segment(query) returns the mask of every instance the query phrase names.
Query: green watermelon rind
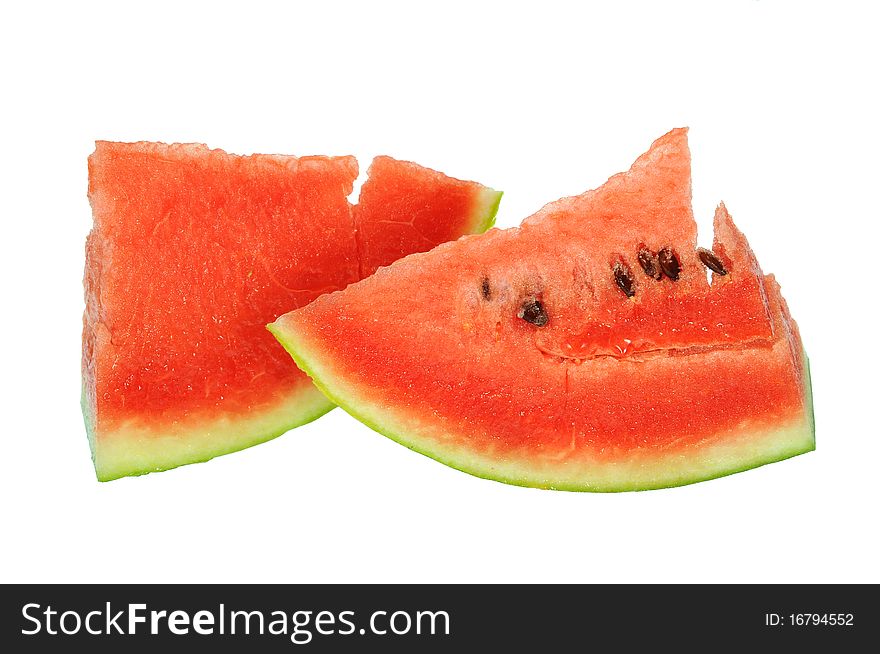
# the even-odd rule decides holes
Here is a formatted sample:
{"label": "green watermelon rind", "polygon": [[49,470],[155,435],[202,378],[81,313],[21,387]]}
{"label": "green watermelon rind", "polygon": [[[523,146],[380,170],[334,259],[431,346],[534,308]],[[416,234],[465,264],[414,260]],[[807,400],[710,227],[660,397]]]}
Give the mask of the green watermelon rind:
{"label": "green watermelon rind", "polygon": [[[444,456],[440,447],[434,449],[421,447],[398,431],[369,416],[349,394],[341,390],[333,381],[340,377],[333,375],[331,367],[321,362],[319,355],[278,324],[274,323],[267,326],[303,371],[311,377],[314,383],[330,400],[363,424],[382,435],[418,453],[438,461],[450,467],[477,477],[518,486],[565,491],[614,493],[618,492],[639,491],[678,487],[728,476],[791,458],[815,450],[815,423],[808,357],[804,351],[804,384],[806,424],[797,425],[789,430],[796,436],[787,447],[781,447],[738,464],[704,474],[666,478],[659,482],[643,484],[622,480],[618,483],[604,485],[587,482],[556,482],[506,474],[494,474],[480,466],[469,466],[456,457]],[[385,414],[390,415],[392,410],[386,407]]]}
{"label": "green watermelon rind", "polygon": [[497,214],[504,191],[499,191],[489,188],[484,188],[480,195],[474,213],[474,221],[471,226],[470,233],[477,234],[487,231],[495,225]]}
{"label": "green watermelon rind", "polygon": [[[229,419],[222,428],[235,436],[219,440],[224,445],[218,445],[217,440],[206,438],[193,448],[192,443],[192,433],[163,434],[163,425],[155,425],[155,433],[138,439],[134,442],[119,433],[108,434],[106,438],[111,439],[117,438],[126,442],[116,443],[115,447],[125,449],[125,458],[108,455],[106,446],[102,447],[103,454],[99,462],[96,457],[96,439],[94,417],[84,389],[81,398],[82,410],[97,481],[106,482],[130,476],[139,476],[208,461],[214,458],[246,449],[274,439],[293,429],[317,420],[335,407],[325,396],[315,393],[313,398],[304,399],[304,394],[313,390],[306,386],[290,396],[288,402],[296,407],[293,411],[276,409],[268,412],[275,415],[275,419],[266,420],[256,432],[240,424],[246,417],[236,416],[239,420]],[[178,445],[176,452],[185,452],[185,456],[171,456],[168,451],[157,452],[156,442],[162,441]],[[194,428],[193,432],[211,431],[210,426],[205,430]]]}

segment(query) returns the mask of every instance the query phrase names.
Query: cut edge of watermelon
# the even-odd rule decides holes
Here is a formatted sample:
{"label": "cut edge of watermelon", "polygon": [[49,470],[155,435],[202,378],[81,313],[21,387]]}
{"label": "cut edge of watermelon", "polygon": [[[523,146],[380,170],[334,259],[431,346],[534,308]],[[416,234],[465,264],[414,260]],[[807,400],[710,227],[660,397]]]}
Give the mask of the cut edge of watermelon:
{"label": "cut edge of watermelon", "polygon": [[474,234],[482,233],[492,228],[495,224],[497,214],[504,191],[499,191],[489,188],[483,188],[477,196],[471,223],[468,232]]}
{"label": "cut edge of watermelon", "polygon": [[[650,470],[639,460],[593,464],[587,470],[574,466],[568,467],[567,475],[560,475],[561,466],[555,468],[546,475],[519,462],[502,462],[461,449],[432,446],[439,441],[436,437],[422,439],[404,435],[413,430],[397,419],[390,409],[376,409],[374,403],[360,397],[355,385],[344,383],[344,375],[333,374],[331,365],[322,359],[319,353],[280,325],[273,323],[267,327],[329,400],[375,431],[408,448],[453,468],[481,478],[521,486],[564,491],[613,492],[650,490],[682,486],[726,476],[790,458],[815,450],[815,425],[808,357],[804,350],[804,411],[802,416],[785,424],[759,429],[742,428],[735,437],[726,437],[723,443],[695,449],[693,458],[674,453],[663,465],[652,456]],[[447,441],[456,443],[458,436],[450,434]]]}
{"label": "cut edge of watermelon", "polygon": [[190,464],[203,462],[266,442],[282,435],[290,430],[316,420],[336,407],[313,384],[301,386],[275,405],[246,417],[194,420],[191,427],[169,427],[160,423],[152,427],[131,424],[102,435],[100,448],[96,447],[96,433],[93,414],[84,389],[81,401],[85,424],[97,479],[101,482],[168,470]]}

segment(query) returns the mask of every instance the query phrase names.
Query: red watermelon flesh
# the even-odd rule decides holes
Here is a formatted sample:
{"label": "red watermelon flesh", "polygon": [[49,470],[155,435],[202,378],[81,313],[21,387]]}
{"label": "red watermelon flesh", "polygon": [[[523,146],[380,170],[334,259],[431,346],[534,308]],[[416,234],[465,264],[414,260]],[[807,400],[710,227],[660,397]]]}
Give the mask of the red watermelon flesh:
{"label": "red watermelon flesh", "polygon": [[[382,157],[382,177],[365,182],[362,206],[353,210],[347,199],[359,170],[354,157],[235,156],[199,145],[99,142],[89,161],[89,193],[95,225],[87,240],[83,345],[84,411],[98,477],[102,480],[175,467],[257,444],[317,417],[333,407],[265,330],[266,322],[327,292],[342,289],[382,263],[490,225],[501,194],[476,183],[459,181],[410,163]],[[433,224],[427,240],[406,239],[386,228],[386,204],[403,202],[410,195],[424,199],[421,218]],[[366,262],[358,254],[362,247],[369,253]]]}
{"label": "red watermelon flesh", "polygon": [[[811,398],[806,360],[798,333],[773,278],[764,276],[749,246],[722,204],[715,214],[714,264],[725,274],[713,273],[710,281],[697,249],[696,226],[690,208],[690,159],[685,130],[674,130],[660,139],[625,173],[611,178],[602,188],[548,205],[517,228],[467,237],[400,261],[365,280],[279,318],[270,328],[329,398],[372,427],[411,448],[478,476],[524,485],[560,489],[605,491],[636,490],[679,485],[716,477],[796,455],[814,448]],[[640,250],[672,252],[680,273],[649,276],[637,260]]]}
{"label": "red watermelon flesh", "polygon": [[[501,195],[487,188],[485,194],[471,182],[456,180],[413,163],[398,161],[386,156],[381,156],[374,159],[368,171],[368,180],[361,189],[358,204],[352,209],[356,224],[361,278],[370,275],[379,267],[391,264],[403,254],[426,251],[461,234],[482,233],[492,225]],[[475,190],[479,201],[491,205],[474,212]],[[486,221],[482,224],[473,224],[475,213]]]}

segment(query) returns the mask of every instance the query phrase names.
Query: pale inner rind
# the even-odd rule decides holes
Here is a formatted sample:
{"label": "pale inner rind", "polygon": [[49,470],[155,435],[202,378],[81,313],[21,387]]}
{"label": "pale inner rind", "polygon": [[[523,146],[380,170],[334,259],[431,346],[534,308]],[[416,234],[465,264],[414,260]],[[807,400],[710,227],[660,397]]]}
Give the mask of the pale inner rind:
{"label": "pale inner rind", "polygon": [[319,390],[310,384],[303,384],[281,401],[245,415],[230,414],[204,419],[193,417],[184,422],[164,422],[160,420],[147,424],[133,419],[111,430],[96,430],[90,410],[84,400],[83,410],[97,476],[100,481],[107,481],[130,475],[137,475],[160,471],[191,463],[203,462],[218,456],[234,452],[272,439],[295,427],[311,422],[335,407]]}

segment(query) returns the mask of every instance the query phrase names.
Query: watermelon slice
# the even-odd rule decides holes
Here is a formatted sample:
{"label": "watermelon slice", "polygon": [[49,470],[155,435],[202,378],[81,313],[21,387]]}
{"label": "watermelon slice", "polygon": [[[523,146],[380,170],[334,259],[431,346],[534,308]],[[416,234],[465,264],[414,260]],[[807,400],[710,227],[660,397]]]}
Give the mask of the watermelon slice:
{"label": "watermelon slice", "polygon": [[[354,157],[235,156],[199,145],[99,142],[89,161],[89,193],[95,225],[87,240],[83,348],[83,410],[98,478],[104,480],[176,467],[255,445],[320,416],[333,406],[296,367],[264,327],[266,322],[325,293],[340,289],[399,257],[490,226],[501,194],[476,183],[456,180],[414,164],[383,157],[373,165],[377,172],[364,183],[362,201],[354,210],[347,200],[359,169]],[[408,223],[403,212],[412,202],[418,202],[418,214]]]}
{"label": "watermelon slice", "polygon": [[329,398],[374,429],[415,450],[474,475],[515,484],[545,488],[592,491],[641,490],[681,485],[729,474],[815,449],[808,366],[797,328],[772,276],[764,276],[750,247],[723,205],[717,208],[713,249],[699,249],[691,205],[690,159],[685,129],[661,137],[626,173],[614,176],[602,188],[549,204],[517,228],[468,237],[401,260],[369,278],[281,317],[268,327]]}

